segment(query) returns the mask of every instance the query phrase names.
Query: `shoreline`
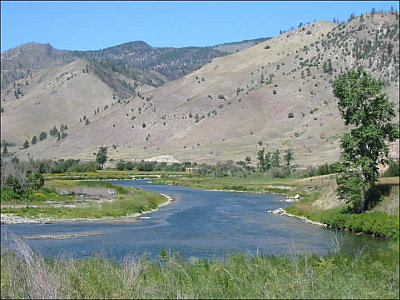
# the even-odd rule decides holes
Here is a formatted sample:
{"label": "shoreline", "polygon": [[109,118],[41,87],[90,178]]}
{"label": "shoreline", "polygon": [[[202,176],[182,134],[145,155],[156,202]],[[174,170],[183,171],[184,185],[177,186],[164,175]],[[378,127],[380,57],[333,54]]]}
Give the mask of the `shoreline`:
{"label": "shoreline", "polygon": [[326,224],[318,222],[313,221],[303,216],[299,216],[287,213],[285,209],[281,208],[278,208],[278,209],[266,211],[269,213],[275,214],[288,217],[300,219],[306,222],[307,223],[320,226],[327,227],[328,227],[328,224]]}
{"label": "shoreline", "polygon": [[66,222],[137,222],[139,217],[143,215],[158,211],[160,207],[163,207],[171,204],[174,200],[171,196],[164,194],[159,194],[166,198],[166,201],[162,203],[152,210],[135,213],[129,215],[118,217],[89,218],[78,218],[68,219],[50,218],[52,217],[45,218],[41,218],[31,219],[23,217],[16,216],[11,213],[1,213],[1,224],[9,225],[14,224],[27,224],[31,223],[38,224],[48,224]]}

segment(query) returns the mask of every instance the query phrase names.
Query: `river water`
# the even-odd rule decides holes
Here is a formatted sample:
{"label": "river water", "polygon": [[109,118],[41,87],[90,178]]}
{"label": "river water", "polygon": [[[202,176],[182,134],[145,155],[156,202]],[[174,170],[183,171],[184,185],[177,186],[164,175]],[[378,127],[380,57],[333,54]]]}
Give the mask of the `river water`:
{"label": "river water", "polygon": [[25,241],[28,246],[48,257],[61,256],[78,258],[85,257],[99,253],[120,260],[128,254],[139,257],[157,258],[160,250],[164,249],[180,252],[184,258],[222,258],[229,254],[241,252],[249,255],[262,254],[286,254],[291,255],[304,252],[322,254],[334,253],[335,247],[335,235],[345,252],[355,253],[364,247],[371,248],[385,248],[387,243],[382,240],[366,236],[359,236],[346,232],[338,232],[319,226],[308,224],[301,220],[272,214],[266,211],[289,205],[280,196],[259,194],[211,191],[174,186],[155,185],[146,180],[120,180],[111,183],[154,191],[172,196],[175,200],[172,205],[161,207],[159,211],[144,215],[146,219],[140,219],[136,222],[69,222],[49,224],[29,224],[1,225],[2,244],[13,246],[12,235],[27,236],[50,234],[64,234],[88,232],[103,233],[99,235],[70,239],[56,240],[52,239],[30,240]]}

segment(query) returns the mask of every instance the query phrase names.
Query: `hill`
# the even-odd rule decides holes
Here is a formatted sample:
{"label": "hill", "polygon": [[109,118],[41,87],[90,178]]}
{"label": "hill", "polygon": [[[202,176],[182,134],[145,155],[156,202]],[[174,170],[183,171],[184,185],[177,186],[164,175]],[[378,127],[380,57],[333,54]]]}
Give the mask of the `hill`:
{"label": "hill", "polygon": [[[104,68],[124,75],[138,82],[138,84],[149,84],[153,86],[158,86],[166,82],[176,79],[197,69],[209,61],[213,58],[230,54],[231,52],[241,50],[250,47],[259,42],[267,40],[269,38],[259,38],[261,39],[249,40],[207,47],[186,47],[182,48],[164,47],[152,47],[144,42],[140,41],[130,42],[100,50],[86,51],[79,51],[59,50],[55,49],[49,44],[28,43],[4,52],[1,56],[1,88],[4,89],[11,83],[16,80],[24,78],[33,72],[44,68],[60,66],[78,59],[85,59],[102,66]],[[118,87],[113,87],[117,91]]]}
{"label": "hill", "polygon": [[[185,161],[213,162],[231,160],[242,160],[249,155],[255,164],[257,151],[265,147],[267,151],[293,149],[296,164],[300,166],[315,165],[337,161],[339,153],[338,141],[345,128],[337,110],[337,105],[332,93],[332,82],[343,72],[358,65],[386,83],[384,90],[395,104],[398,112],[399,102],[398,94],[399,82],[398,14],[392,13],[377,13],[364,15],[342,24],[322,21],[307,25],[229,55],[214,58],[199,69],[181,78],[166,83],[159,87],[135,94],[118,102],[113,98],[113,110],[89,115],[90,125],[75,121],[68,129],[68,136],[58,141],[50,138],[18,153],[20,157],[58,158],[71,158],[92,159],[99,146],[108,146],[111,159],[152,159],[163,157]],[[12,107],[5,106],[4,116],[16,114],[15,119],[22,118]],[[398,157],[398,148],[392,154]]]}

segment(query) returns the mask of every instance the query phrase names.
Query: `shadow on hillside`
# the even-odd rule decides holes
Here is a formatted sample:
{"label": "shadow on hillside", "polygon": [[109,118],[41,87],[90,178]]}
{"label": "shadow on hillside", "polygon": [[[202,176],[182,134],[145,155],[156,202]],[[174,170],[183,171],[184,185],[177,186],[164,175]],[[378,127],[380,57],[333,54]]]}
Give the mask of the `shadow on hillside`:
{"label": "shadow on hillside", "polygon": [[375,186],[368,190],[366,195],[365,210],[369,210],[373,208],[380,202],[381,202],[383,197],[389,195],[393,186],[392,184],[380,184]]}

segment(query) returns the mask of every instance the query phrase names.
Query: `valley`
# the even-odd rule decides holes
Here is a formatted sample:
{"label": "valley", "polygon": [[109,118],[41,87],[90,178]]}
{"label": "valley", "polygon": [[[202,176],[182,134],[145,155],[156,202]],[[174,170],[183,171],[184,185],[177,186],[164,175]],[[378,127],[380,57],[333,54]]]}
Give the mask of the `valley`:
{"label": "valley", "polygon": [[[373,15],[367,14],[342,24],[322,21],[306,25],[228,55],[213,58],[198,69],[182,77],[165,83],[157,87],[145,84],[136,86],[129,97],[119,97],[117,91],[99,77],[96,65],[89,60],[81,59],[62,66],[33,72],[32,78],[16,80],[16,88],[2,89],[2,139],[16,145],[8,148],[20,158],[77,158],[89,161],[99,146],[107,146],[111,160],[154,160],[163,159],[170,162],[182,161],[212,163],[231,160],[239,161],[250,155],[254,165],[257,152],[264,147],[269,151],[293,149],[295,156],[295,164],[299,167],[335,162],[339,157],[339,137],[346,129],[337,109],[337,102],[332,93],[332,82],[342,72],[359,65],[387,84],[383,89],[396,106],[398,124],[399,90],[398,73],[398,34],[397,13],[378,13]],[[21,149],[25,139],[31,144],[32,137],[61,124],[69,125],[65,138],[49,137],[25,149]],[[111,77],[134,87],[136,81],[115,71]],[[398,143],[392,143],[391,148],[391,157],[398,157]],[[15,92],[20,86],[24,95],[16,99]]]}

